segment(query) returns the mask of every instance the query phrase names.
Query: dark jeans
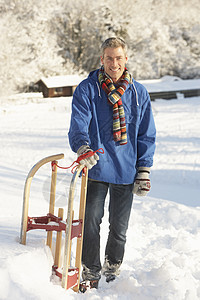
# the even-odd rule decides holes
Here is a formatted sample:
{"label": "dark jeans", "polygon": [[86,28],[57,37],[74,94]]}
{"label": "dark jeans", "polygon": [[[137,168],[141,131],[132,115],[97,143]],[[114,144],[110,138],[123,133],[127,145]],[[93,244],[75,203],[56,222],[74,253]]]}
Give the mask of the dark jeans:
{"label": "dark jeans", "polygon": [[100,252],[100,226],[104,213],[104,208],[105,200],[108,190],[110,195],[109,210],[109,233],[105,252],[105,256],[108,260],[110,264],[114,264],[122,262],[124,254],[124,250],[126,241],[126,236],[133,198],[132,189],[133,191],[133,184],[129,185],[113,184],[97,181],[93,181],[88,179],[88,185],[85,216],[84,237],[83,242],[82,263],[94,273],[101,271]]}

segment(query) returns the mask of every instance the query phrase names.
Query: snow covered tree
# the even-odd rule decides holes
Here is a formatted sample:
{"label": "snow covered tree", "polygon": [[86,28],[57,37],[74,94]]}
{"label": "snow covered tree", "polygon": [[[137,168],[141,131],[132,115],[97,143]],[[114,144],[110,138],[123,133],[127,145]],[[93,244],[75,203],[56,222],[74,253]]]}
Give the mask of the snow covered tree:
{"label": "snow covered tree", "polygon": [[104,39],[110,36],[114,36],[118,35],[125,38],[127,37],[126,27],[129,21],[124,21],[124,15],[122,15],[120,11],[117,12],[112,10],[112,5],[110,6],[103,3],[96,3],[96,1],[90,1],[90,5],[88,8],[88,1],[86,0],[81,2],[77,1],[69,2],[64,6],[63,11],[56,15],[54,19],[51,20],[53,29],[58,37],[58,43],[62,51],[62,56],[66,61],[69,60],[73,62],[78,68],[87,71],[89,71],[99,66],[100,46]]}
{"label": "snow covered tree", "polygon": [[50,0],[0,0],[0,26],[1,30],[0,41],[0,94],[10,93],[14,90],[21,91],[26,90],[31,82],[35,82],[42,76],[82,73],[86,74],[99,66],[100,45],[107,38],[113,36],[120,36],[126,40],[129,50],[128,68],[136,79],[158,78],[164,75],[176,75],[182,78],[189,78],[200,77],[200,21],[199,17],[200,5],[199,0],[165,0],[146,0],[142,1],[136,0],[103,0],[99,3],[95,0]]}

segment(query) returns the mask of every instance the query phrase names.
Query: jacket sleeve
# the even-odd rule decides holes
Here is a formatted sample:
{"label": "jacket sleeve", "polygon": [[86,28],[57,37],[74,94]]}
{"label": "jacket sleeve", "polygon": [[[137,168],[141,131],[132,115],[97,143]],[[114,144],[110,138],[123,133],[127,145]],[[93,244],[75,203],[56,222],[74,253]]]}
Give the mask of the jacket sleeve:
{"label": "jacket sleeve", "polygon": [[145,88],[145,100],[143,105],[142,108],[140,119],[140,124],[137,139],[137,161],[136,166],[137,168],[142,166],[145,167],[151,167],[153,164],[153,158],[155,150],[156,129],[155,126],[152,110],[151,105],[151,101],[148,93]]}
{"label": "jacket sleeve", "polygon": [[72,104],[72,109],[70,127],[68,135],[69,139],[69,142],[71,147],[74,152],[77,152],[80,146],[90,144],[90,140],[88,132],[91,119],[92,116],[91,111],[91,106],[88,93],[86,90],[86,84],[83,82],[79,84],[79,85],[76,89],[73,95]]}

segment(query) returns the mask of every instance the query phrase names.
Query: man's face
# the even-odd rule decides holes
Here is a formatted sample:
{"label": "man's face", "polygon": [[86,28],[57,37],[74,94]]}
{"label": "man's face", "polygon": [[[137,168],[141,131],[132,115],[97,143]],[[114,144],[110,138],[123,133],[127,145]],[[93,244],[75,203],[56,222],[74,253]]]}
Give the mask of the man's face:
{"label": "man's face", "polygon": [[101,62],[104,66],[104,70],[112,79],[114,83],[118,82],[118,81],[121,77],[123,73],[125,68],[125,64],[126,64],[128,59],[123,50],[122,47],[117,47],[119,48],[106,48],[104,52],[104,56],[102,57],[101,55]]}

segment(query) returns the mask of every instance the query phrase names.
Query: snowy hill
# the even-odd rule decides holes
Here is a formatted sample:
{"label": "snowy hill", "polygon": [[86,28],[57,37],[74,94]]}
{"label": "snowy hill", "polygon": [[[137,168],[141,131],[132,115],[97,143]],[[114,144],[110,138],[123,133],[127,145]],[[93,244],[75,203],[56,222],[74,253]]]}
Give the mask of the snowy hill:
{"label": "snowy hill", "polygon": [[[129,226],[125,256],[120,275],[117,280],[108,285],[102,277],[99,289],[88,291],[85,295],[75,293],[71,290],[67,291],[63,290],[58,279],[51,276],[52,256],[49,250],[45,245],[46,233],[42,231],[34,231],[27,233],[27,246],[19,244],[24,182],[28,172],[35,163],[46,156],[63,152],[65,156],[64,160],[59,163],[64,166],[70,165],[77,156],[69,149],[67,134],[69,126],[71,103],[71,98],[43,99],[42,95],[28,94],[19,94],[1,102],[0,113],[0,137],[1,141],[0,154],[0,169],[1,189],[0,208],[0,300],[38,300],[91,299],[102,300],[115,299],[130,300],[198,300],[200,296],[200,207],[199,196],[200,174],[200,98],[193,98],[169,101],[159,100],[152,103],[157,130],[157,146],[154,165],[151,175],[152,183],[152,190],[146,198],[135,197]],[[50,173],[50,166],[43,167],[32,181],[30,200],[29,215],[34,217],[48,213]],[[56,202],[56,215],[58,207],[64,207],[66,214],[66,207],[69,184],[71,179],[71,173],[59,169]],[[104,220],[101,230],[101,256],[103,261],[108,224],[107,202]],[[75,202],[77,204],[79,188],[78,184]]]}

